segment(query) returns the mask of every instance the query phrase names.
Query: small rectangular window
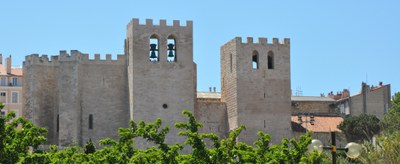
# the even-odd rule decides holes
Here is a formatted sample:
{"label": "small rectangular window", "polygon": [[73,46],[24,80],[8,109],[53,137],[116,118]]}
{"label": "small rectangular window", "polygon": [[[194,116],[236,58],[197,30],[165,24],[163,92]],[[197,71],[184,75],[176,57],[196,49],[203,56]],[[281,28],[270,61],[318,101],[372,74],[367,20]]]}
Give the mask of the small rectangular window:
{"label": "small rectangular window", "polygon": [[89,129],[93,129],[93,116],[91,113],[89,116]]}
{"label": "small rectangular window", "polygon": [[12,85],[13,86],[18,86],[19,85],[18,82],[18,78],[13,78]]}
{"label": "small rectangular window", "polygon": [[18,92],[12,92],[12,103],[18,103]]}
{"label": "small rectangular window", "polygon": [[7,85],[6,78],[7,77],[1,77],[0,84],[2,86],[6,86]]}
{"label": "small rectangular window", "polygon": [[6,92],[0,92],[0,102],[5,103],[7,103],[6,98]]}

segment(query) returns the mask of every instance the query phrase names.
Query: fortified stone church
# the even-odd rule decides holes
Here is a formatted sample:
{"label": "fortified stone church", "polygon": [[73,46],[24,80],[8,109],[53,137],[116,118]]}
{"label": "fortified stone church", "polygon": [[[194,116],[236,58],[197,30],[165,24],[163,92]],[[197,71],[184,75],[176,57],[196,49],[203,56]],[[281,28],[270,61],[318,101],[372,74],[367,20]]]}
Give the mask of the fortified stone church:
{"label": "fortified stone church", "polygon": [[[232,130],[241,125],[246,125],[247,129],[239,137],[239,141],[250,143],[257,139],[257,131],[263,131],[271,134],[273,143],[280,142],[281,137],[292,137],[291,120],[290,42],[289,38],[280,41],[274,37],[270,43],[266,38],[260,38],[255,43],[252,38],[244,39],[237,37],[221,46],[221,94],[214,92],[197,92],[196,64],[193,60],[193,21],[187,21],[185,25],[181,25],[179,21],[174,20],[171,26],[167,25],[165,20],[160,20],[159,25],[154,25],[152,20],[147,19],[145,24],[140,24],[138,19],[133,19],[127,26],[124,54],[118,55],[116,60],[112,60],[110,55],[106,55],[105,59],[101,59],[100,55],[95,54],[93,59],[89,59],[89,55],[72,49],[69,54],[65,51],[61,51],[57,56],[38,55],[34,54],[27,56],[24,62],[24,78],[25,116],[39,126],[48,128],[48,143],[64,146],[71,144],[77,144],[82,145],[91,138],[95,141],[108,137],[117,139],[117,130],[122,127],[128,127],[130,119],[137,120],[153,121],[157,118],[162,118],[163,124],[172,127],[166,139],[169,143],[183,143],[185,138],[177,135],[179,130],[174,127],[173,123],[187,121],[187,117],[181,114],[183,109],[187,109],[194,113],[197,120],[204,124],[202,131],[217,133],[223,138]],[[139,147],[147,146],[145,142],[136,142]]]}

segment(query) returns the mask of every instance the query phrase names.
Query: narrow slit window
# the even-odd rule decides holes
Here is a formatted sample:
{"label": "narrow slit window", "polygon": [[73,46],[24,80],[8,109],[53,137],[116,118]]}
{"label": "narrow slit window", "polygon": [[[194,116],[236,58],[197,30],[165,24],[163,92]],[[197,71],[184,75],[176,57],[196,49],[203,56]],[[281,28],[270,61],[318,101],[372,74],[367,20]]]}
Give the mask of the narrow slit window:
{"label": "narrow slit window", "polygon": [[254,51],[252,57],[252,68],[255,70],[259,68],[259,56],[257,51]]}
{"label": "narrow slit window", "polygon": [[268,54],[268,69],[274,69],[274,53],[271,51],[269,51]]}
{"label": "narrow slit window", "polygon": [[59,115],[57,115],[57,124],[56,131],[59,132]]}
{"label": "narrow slit window", "polygon": [[263,120],[264,126],[265,129],[266,127],[266,120]]}
{"label": "narrow slit window", "polygon": [[89,129],[93,129],[93,116],[91,113],[89,116]]}
{"label": "narrow slit window", "polygon": [[176,62],[177,60],[177,55],[176,50],[177,52],[176,45],[176,40],[173,36],[169,36],[167,40],[167,61],[170,62]]}
{"label": "narrow slit window", "polygon": [[232,54],[230,54],[230,71],[232,74],[232,67],[233,63]]}
{"label": "narrow slit window", "polygon": [[157,36],[156,35],[152,35],[150,38],[150,44],[149,57],[149,61],[154,62],[158,62],[159,60],[159,40]]}

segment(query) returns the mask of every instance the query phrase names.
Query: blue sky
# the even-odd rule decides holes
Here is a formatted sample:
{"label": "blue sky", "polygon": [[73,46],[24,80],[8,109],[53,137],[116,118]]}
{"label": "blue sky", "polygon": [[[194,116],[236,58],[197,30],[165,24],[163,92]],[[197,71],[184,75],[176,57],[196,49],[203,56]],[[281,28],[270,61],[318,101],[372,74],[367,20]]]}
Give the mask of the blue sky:
{"label": "blue sky", "polygon": [[375,85],[380,81],[392,84],[392,93],[400,90],[400,75],[399,71],[400,55],[400,1],[391,0],[383,1],[347,1],[343,0],[329,1],[273,1],[269,0],[261,1],[252,0],[244,1],[212,1],[204,0],[195,2],[187,0],[179,1],[175,0],[163,1],[159,0],[147,1],[84,1],[72,0],[63,2],[46,0],[38,1],[0,1],[0,52],[5,56],[12,54],[13,65],[22,65],[25,56],[33,53],[53,55],[57,55],[60,50],[71,50],[76,49],[89,54],[99,53],[103,55],[109,53],[114,55],[123,53],[123,42],[126,36],[125,32],[127,23],[133,18],[139,18],[142,23],[147,17],[155,20],[166,19],[168,24],[172,24],[172,20],[194,20],[194,59],[198,66],[198,90],[207,90],[211,85],[220,88],[220,46],[237,36],[244,37],[291,38],[291,65],[292,89],[301,88],[303,95],[317,95],[332,91],[336,92],[345,88],[350,89],[352,95],[359,92],[362,81],[366,81],[370,84]]}

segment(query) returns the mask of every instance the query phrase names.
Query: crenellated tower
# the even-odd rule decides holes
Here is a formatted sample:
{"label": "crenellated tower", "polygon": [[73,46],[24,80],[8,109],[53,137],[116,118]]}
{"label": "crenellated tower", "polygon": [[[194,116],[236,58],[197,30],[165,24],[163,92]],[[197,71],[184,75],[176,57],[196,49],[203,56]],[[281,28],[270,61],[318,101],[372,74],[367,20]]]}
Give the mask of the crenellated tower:
{"label": "crenellated tower", "polygon": [[242,42],[242,38],[236,37],[221,47],[221,81],[222,91],[221,100],[227,104],[229,128],[231,130],[241,125],[245,125],[247,128],[239,137],[239,141],[250,143],[254,142],[257,138],[257,131],[263,131],[270,134],[274,143],[280,142],[282,137],[291,137],[291,111],[290,113],[291,105],[290,62],[290,39],[284,39],[282,43],[276,38],[272,38],[272,43],[268,43],[266,38],[259,38],[257,43],[253,43],[253,38],[248,37],[246,42]]}
{"label": "crenellated tower", "polygon": [[[195,64],[193,61],[193,32],[192,21],[187,21],[185,25],[180,25],[180,21],[174,20],[172,25],[167,25],[166,20],[160,20],[159,25],[154,25],[152,19],[146,19],[146,24],[140,24],[138,19],[134,19],[127,25],[127,37],[125,41],[125,52],[128,57],[129,102],[130,106],[131,119],[138,121],[140,120],[153,121],[157,118],[162,118],[164,126],[170,126],[170,132],[166,139],[167,143],[183,143],[184,137],[177,136],[178,130],[174,127],[174,123],[188,120],[182,114],[182,109],[187,109],[193,112],[194,110],[196,85],[195,82]],[[147,143],[138,141],[137,142],[138,147],[145,147]]]}
{"label": "crenellated tower", "polygon": [[23,64],[25,75],[24,92],[26,117],[31,120],[37,125],[48,129],[48,144],[56,144],[62,146],[67,146],[73,144],[82,145],[90,139],[96,143],[101,139],[108,137],[118,139],[117,131],[120,127],[129,127],[129,113],[128,92],[126,89],[128,85],[126,65],[126,55],[118,55],[116,60],[112,60],[110,54],[107,54],[105,60],[100,59],[100,55],[96,53],[94,59],[89,59],[89,55],[72,49],[70,54],[65,51],[60,51],[59,55],[50,58],[46,55],[39,56],[38,54],[27,55]]}

